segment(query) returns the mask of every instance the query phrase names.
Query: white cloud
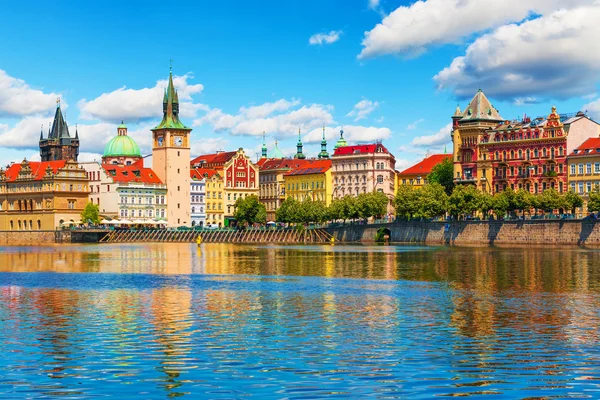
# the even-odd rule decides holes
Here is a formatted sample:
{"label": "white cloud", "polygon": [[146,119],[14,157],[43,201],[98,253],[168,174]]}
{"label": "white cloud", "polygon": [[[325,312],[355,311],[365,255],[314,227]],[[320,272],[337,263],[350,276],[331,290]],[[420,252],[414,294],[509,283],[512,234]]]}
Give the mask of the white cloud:
{"label": "white cloud", "polygon": [[356,104],[355,103],[353,110],[349,112],[346,116],[351,117],[355,117],[354,120],[355,122],[365,118],[379,107],[380,103],[376,101],[374,102],[364,98]]}
{"label": "white cloud", "polygon": [[314,45],[331,44],[339,40],[342,33],[341,29],[337,31],[333,30],[328,33],[323,32],[312,35],[309,39],[309,44]]}
{"label": "white cloud", "polygon": [[[347,126],[325,127],[326,138],[331,144],[339,138],[341,128],[344,132],[344,138],[350,143],[366,143],[389,139],[392,133],[390,129],[385,127],[381,127],[349,125]],[[320,142],[322,139],[322,128],[315,128],[303,137],[303,142],[308,144]]]}
{"label": "white cloud", "polygon": [[191,149],[192,157],[196,157],[200,155],[214,153],[218,151],[228,149],[229,141],[221,138],[203,138],[202,140],[194,141],[191,145]]}
{"label": "white cloud", "polygon": [[425,119],[421,118],[408,125],[406,129],[409,130],[413,130],[417,128],[418,124],[419,124],[425,121],[423,120]]}
{"label": "white cloud", "polygon": [[377,10],[380,4],[380,0],[368,0],[368,6],[370,9]]}
{"label": "white cloud", "polygon": [[[45,93],[40,90],[31,88],[25,81],[9,76],[4,70],[0,70],[0,116],[23,116],[44,113],[48,113],[54,110],[56,106],[56,99],[61,96],[56,93]],[[63,100],[61,106],[66,109],[67,105]]]}
{"label": "white cloud", "polygon": [[225,113],[220,109],[212,109],[200,118],[194,121],[194,126],[210,124],[215,132],[223,132],[227,131],[233,135],[260,136],[263,132],[280,137],[293,136],[297,134],[299,127],[305,131],[334,122],[331,114],[332,106],[316,104],[307,105],[297,108],[300,104],[299,100],[288,101],[283,99],[275,102],[251,107],[241,107],[239,113],[235,115]]}
{"label": "white cloud", "polygon": [[526,105],[537,104],[539,103],[539,101],[536,97],[530,96],[526,96],[528,97],[521,97],[515,98],[513,103],[518,106],[522,106]]}
{"label": "white cloud", "polygon": [[600,120],[600,98],[586,104],[581,108],[584,110],[588,113],[590,117],[594,118],[596,121]]}
{"label": "white cloud", "polygon": [[396,160],[395,169],[398,171],[402,171],[414,164],[414,162],[408,159],[396,158]]}
{"label": "white cloud", "polygon": [[[593,0],[479,0],[419,0],[408,6],[401,6],[387,16],[371,30],[366,32],[362,44],[363,48],[358,57],[360,59],[388,54],[395,54],[416,55],[425,51],[427,47],[457,42],[475,33],[482,32],[508,23],[520,21],[534,14],[544,14],[562,7],[570,7],[582,4],[590,4]],[[513,54],[521,54],[514,50]]]}
{"label": "white cloud", "polygon": [[487,95],[500,99],[510,99],[532,97],[567,97],[584,95],[593,91],[600,75],[598,68],[600,61],[600,25],[596,23],[600,16],[600,3],[596,3],[567,10],[563,9],[520,24],[505,25],[488,34],[482,36],[468,47],[465,55],[455,58],[450,65],[433,77],[440,89],[450,89],[458,97],[469,98],[481,87]]}
{"label": "white cloud", "polygon": [[[149,119],[159,119],[162,115],[162,104],[164,91],[168,84],[167,79],[157,81],[155,86],[150,88],[134,89],[123,87],[111,92],[103,94],[96,98],[89,101],[83,99],[77,104],[81,110],[81,119],[97,119],[103,121],[119,123],[122,119],[129,123]],[[199,110],[208,110],[207,106],[193,102],[192,96],[201,92],[204,88],[202,84],[191,84],[187,82],[194,77],[190,74],[175,76],[173,82],[178,92],[181,116],[185,118],[194,118]]]}
{"label": "white cloud", "polygon": [[451,142],[450,132],[451,134],[452,125],[453,124],[449,123],[438,131],[438,132],[432,135],[420,136],[416,137],[412,140],[411,145],[421,147],[429,147],[442,145]]}

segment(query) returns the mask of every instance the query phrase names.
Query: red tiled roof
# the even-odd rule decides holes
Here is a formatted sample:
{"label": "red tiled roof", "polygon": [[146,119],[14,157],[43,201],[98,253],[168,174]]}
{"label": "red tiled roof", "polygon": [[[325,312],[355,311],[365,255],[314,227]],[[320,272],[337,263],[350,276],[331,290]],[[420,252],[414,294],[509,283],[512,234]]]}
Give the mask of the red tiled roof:
{"label": "red tiled roof", "polygon": [[203,163],[208,164],[218,164],[223,165],[236,155],[237,151],[231,152],[222,152],[211,154],[202,155],[195,158],[191,161],[191,166],[198,165]]}
{"label": "red tiled roof", "polygon": [[328,171],[331,167],[333,161],[329,160],[306,160],[308,163],[296,168],[285,174],[287,176],[303,175],[318,174],[324,173]]}
{"label": "red tiled roof", "polygon": [[600,154],[600,138],[594,137],[588,139],[584,142],[571,153],[568,157],[579,156],[592,155],[596,154],[596,155]]}
{"label": "red tiled roof", "polygon": [[217,171],[213,169],[203,168],[196,168],[190,170],[190,177],[193,179],[201,180],[206,177],[207,178],[209,178],[218,173],[217,172]]}
{"label": "red tiled roof", "polygon": [[137,162],[132,165],[120,165],[102,164],[102,167],[111,178],[116,182],[122,183],[127,182],[139,182],[147,184],[162,184],[162,182],[151,168],[147,168],[143,167],[141,162]]}
{"label": "red tiled roof", "polygon": [[334,152],[334,156],[340,155],[363,154],[370,154],[375,153],[379,145],[382,148],[384,153],[390,153],[382,144],[375,143],[377,144],[370,144],[349,146],[345,146],[337,148]]}
{"label": "red tiled roof", "polygon": [[399,175],[413,175],[418,174],[425,175],[429,174],[434,166],[440,163],[446,159],[449,159],[453,156],[450,154],[436,154],[426,158],[420,162],[399,173]]}
{"label": "red tiled roof", "polygon": [[[29,165],[32,171],[32,174],[35,180],[42,180],[45,174],[46,169],[50,166],[55,174],[60,168],[64,168],[66,164],[66,160],[56,160],[58,161],[36,162],[28,162]],[[20,163],[15,163],[10,166],[5,172],[7,181],[10,182],[16,180],[21,170],[22,164]]]}
{"label": "red tiled roof", "polygon": [[277,169],[284,169],[286,168],[293,169],[301,167],[315,160],[288,159],[266,159],[260,166],[260,171],[265,171]]}

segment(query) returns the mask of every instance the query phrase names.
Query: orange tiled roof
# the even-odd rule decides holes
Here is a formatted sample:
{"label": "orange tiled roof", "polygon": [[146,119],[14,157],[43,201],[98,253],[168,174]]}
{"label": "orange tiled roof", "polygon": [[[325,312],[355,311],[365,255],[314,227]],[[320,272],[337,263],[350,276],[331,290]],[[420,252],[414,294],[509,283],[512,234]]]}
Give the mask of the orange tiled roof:
{"label": "orange tiled roof", "polygon": [[399,175],[421,175],[425,176],[430,173],[433,167],[446,159],[449,159],[453,156],[450,154],[436,154],[428,157],[418,163],[399,173]]}
{"label": "orange tiled roof", "polygon": [[[28,162],[29,165],[32,171],[32,174],[35,180],[42,180],[48,167],[52,168],[53,173],[57,173],[58,169],[64,168],[66,164],[66,160],[55,160],[57,161],[35,162]],[[16,180],[21,170],[22,164],[20,163],[15,163],[10,166],[5,172],[7,181],[11,182]]]}
{"label": "orange tiled roof", "polygon": [[284,175],[288,176],[303,175],[318,174],[325,173],[331,168],[332,162],[329,158],[328,160],[307,160],[309,162],[297,168],[295,168],[289,172]]}
{"label": "orange tiled roof", "polygon": [[207,178],[209,178],[218,173],[217,172],[217,171],[213,169],[203,168],[196,168],[190,170],[190,177],[193,179],[201,180],[206,177]]}
{"label": "orange tiled roof", "polygon": [[266,159],[260,166],[260,171],[265,171],[277,169],[285,169],[283,168],[295,169],[303,166],[315,160],[309,160],[303,159],[305,160],[297,159],[285,158],[283,159]]}
{"label": "orange tiled roof", "polygon": [[234,151],[230,152],[222,152],[211,154],[202,155],[195,158],[191,161],[191,165],[200,165],[201,163],[212,164],[218,164],[223,165],[236,155],[238,151]]}
{"label": "orange tiled roof", "polygon": [[600,138],[594,137],[589,138],[573,151],[568,157],[575,157],[589,155],[600,155]]}
{"label": "orange tiled roof", "polygon": [[138,182],[148,184],[162,184],[162,182],[151,168],[144,168],[142,163],[139,162],[132,165],[120,165],[102,164],[102,167],[105,171],[114,181],[119,183],[132,182]]}

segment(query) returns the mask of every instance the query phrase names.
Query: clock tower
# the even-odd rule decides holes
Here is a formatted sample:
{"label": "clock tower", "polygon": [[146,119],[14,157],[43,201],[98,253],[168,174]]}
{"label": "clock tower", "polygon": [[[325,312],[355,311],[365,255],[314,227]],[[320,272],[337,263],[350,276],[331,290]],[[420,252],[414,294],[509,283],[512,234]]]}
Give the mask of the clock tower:
{"label": "clock tower", "polygon": [[173,85],[172,72],[170,72],[168,85],[163,98],[163,118],[160,124],[152,130],[153,138],[152,169],[167,187],[167,219],[169,227],[191,226],[190,205],[190,142],[189,138],[192,129],[184,125],[179,118],[179,109],[178,94]]}

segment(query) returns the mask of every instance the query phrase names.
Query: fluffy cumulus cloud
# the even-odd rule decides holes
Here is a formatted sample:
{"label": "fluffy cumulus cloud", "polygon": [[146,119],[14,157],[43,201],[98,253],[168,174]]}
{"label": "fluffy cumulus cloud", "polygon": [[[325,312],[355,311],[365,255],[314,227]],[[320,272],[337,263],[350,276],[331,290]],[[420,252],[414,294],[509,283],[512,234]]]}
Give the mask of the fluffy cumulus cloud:
{"label": "fluffy cumulus cloud", "polygon": [[457,42],[475,33],[482,32],[508,23],[520,21],[534,14],[544,14],[562,7],[570,7],[582,4],[588,4],[595,0],[501,0],[419,0],[408,6],[401,6],[383,18],[382,22],[378,24],[371,30],[366,32],[362,44],[363,48],[358,57],[365,58],[388,54],[418,55],[431,46]]}
{"label": "fluffy cumulus cloud", "polygon": [[413,146],[422,147],[430,147],[439,146],[451,142],[451,138],[450,135],[452,127],[451,122],[434,134],[422,136],[418,136],[413,139],[411,143]]}
{"label": "fluffy cumulus cloud", "polygon": [[[81,119],[92,119],[116,123],[122,120],[129,122],[137,122],[149,119],[156,119],[162,117],[162,104],[164,91],[168,84],[167,79],[157,81],[155,86],[150,88],[134,89],[122,87],[109,93],[105,93],[94,99],[90,100],[83,99],[78,104],[81,111]],[[175,76],[173,80],[180,100],[180,112],[182,117],[194,118],[198,111],[209,109],[204,104],[193,103],[193,96],[200,93],[204,88],[202,84],[192,84],[188,81],[194,77],[190,74]]]}
{"label": "fluffy cumulus cloud", "polygon": [[594,90],[600,74],[597,66],[600,64],[600,43],[597,39],[600,34],[600,25],[596,23],[600,16],[600,3],[596,3],[567,9],[562,9],[519,24],[511,24],[499,27],[495,30],[476,39],[467,49],[465,55],[456,58],[433,78],[440,89],[449,89],[459,98],[470,98],[479,88],[483,88],[487,95],[501,99],[516,101],[530,97],[559,97],[563,98],[585,95]]}
{"label": "fluffy cumulus cloud", "polygon": [[[43,91],[30,87],[25,81],[9,76],[4,70],[0,70],[0,116],[11,117],[17,117],[50,112],[56,107],[56,99],[61,96],[57,93],[44,93]],[[66,108],[66,104],[63,100],[63,108]]]}
{"label": "fluffy cumulus cloud", "polygon": [[263,132],[280,137],[292,136],[296,135],[299,127],[305,130],[309,130],[319,126],[327,125],[333,122],[332,106],[316,104],[301,105],[299,100],[290,101],[282,99],[275,102],[249,107],[242,107],[237,114],[228,114],[219,109],[211,109],[203,116],[194,121],[194,126],[211,125],[215,132],[228,132],[233,135],[243,136],[260,136]]}
{"label": "fluffy cumulus cloud", "polygon": [[[392,133],[390,129],[386,127],[363,126],[357,125],[349,125],[347,126],[343,126],[325,127],[325,137],[331,144],[340,137],[340,132],[343,128],[344,134],[344,138],[350,143],[365,143],[374,142],[378,140],[390,139]],[[323,132],[323,128],[315,128],[307,133],[303,138],[303,141],[308,144],[320,142],[322,140]]]}
{"label": "fluffy cumulus cloud", "polygon": [[221,150],[225,150],[230,148],[229,141],[221,138],[203,138],[202,140],[194,141],[191,145],[191,151],[192,155],[207,154],[214,153]]}
{"label": "fluffy cumulus cloud", "polygon": [[600,98],[599,98],[588,103],[583,106],[582,109],[587,111],[588,115],[596,120],[596,121],[600,120]]}
{"label": "fluffy cumulus cloud", "polygon": [[347,114],[348,117],[354,117],[355,122],[365,118],[379,107],[380,103],[376,101],[374,102],[364,98],[355,105],[352,111]]}
{"label": "fluffy cumulus cloud", "polygon": [[333,30],[328,33],[324,32],[312,35],[309,39],[309,44],[316,45],[331,44],[339,40],[342,33],[341,29],[337,31]]}

